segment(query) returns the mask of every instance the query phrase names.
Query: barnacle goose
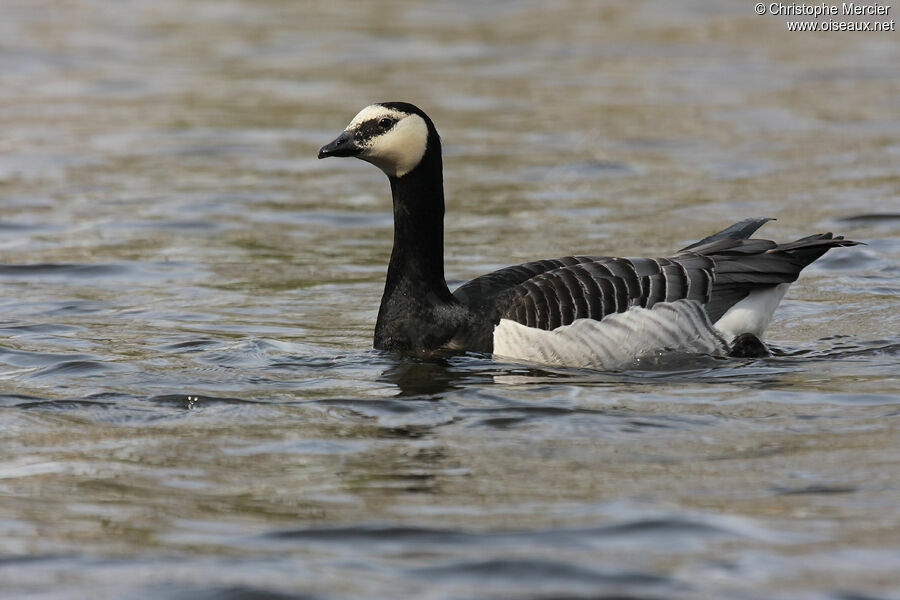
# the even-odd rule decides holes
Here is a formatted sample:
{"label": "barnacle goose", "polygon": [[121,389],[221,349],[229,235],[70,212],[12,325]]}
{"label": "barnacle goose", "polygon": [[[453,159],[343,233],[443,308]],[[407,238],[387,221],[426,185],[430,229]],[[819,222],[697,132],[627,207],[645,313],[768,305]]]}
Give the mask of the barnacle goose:
{"label": "barnacle goose", "polygon": [[796,280],[801,270],[832,248],[857,244],[828,233],[812,235],[787,244],[749,237],[770,218],[746,219],[664,258],[623,258],[592,256],[571,256],[511,266],[469,281],[451,293],[445,281],[443,262],[443,231],[444,203],[440,138],[431,119],[415,105],[399,102],[384,102],[365,107],[336,139],[319,150],[318,157],[356,157],[376,165],[388,176],[393,196],[394,242],[374,336],[376,349],[427,354],[442,350],[475,351],[527,362],[604,369],[628,368],[646,357],[669,352],[740,355],[766,349],[759,341],[791,282]]}

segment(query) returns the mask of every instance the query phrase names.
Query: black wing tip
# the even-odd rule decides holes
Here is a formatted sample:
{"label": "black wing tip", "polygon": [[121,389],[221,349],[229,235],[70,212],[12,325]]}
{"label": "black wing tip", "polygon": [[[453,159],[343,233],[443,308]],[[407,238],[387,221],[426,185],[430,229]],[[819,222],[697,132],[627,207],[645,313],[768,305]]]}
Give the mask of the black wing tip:
{"label": "black wing tip", "polygon": [[778,244],[772,251],[779,251],[826,246],[827,248],[840,247],[849,247],[866,244],[862,242],[847,239],[840,235],[836,236],[830,231],[825,233],[815,234],[790,242]]}
{"label": "black wing tip", "polygon": [[[745,244],[755,242],[768,241],[750,237],[760,228],[770,221],[776,221],[776,218],[766,217],[754,217],[742,220],[730,226],[723,230],[679,250],[677,254],[688,252],[701,253],[707,252],[718,253],[732,250],[742,252],[739,248]],[[827,242],[828,247],[847,247],[866,244],[862,242],[846,239],[842,236],[837,236],[830,232],[808,235],[792,242],[782,243],[770,242],[775,245],[769,251],[775,251],[807,246],[820,245]]]}
{"label": "black wing tip", "polygon": [[759,229],[768,222],[778,220],[771,217],[751,217],[737,222],[722,230],[678,250],[679,254],[720,240],[727,239],[743,240],[748,239]]}
{"label": "black wing tip", "polygon": [[860,245],[868,245],[864,242],[856,241],[847,239],[842,236],[834,236],[831,232],[827,232],[829,233],[823,234],[828,236],[834,243],[834,247],[850,247]]}
{"label": "black wing tip", "polygon": [[868,245],[864,242],[846,239],[842,236],[837,236],[832,239],[835,247],[850,247],[860,245]]}

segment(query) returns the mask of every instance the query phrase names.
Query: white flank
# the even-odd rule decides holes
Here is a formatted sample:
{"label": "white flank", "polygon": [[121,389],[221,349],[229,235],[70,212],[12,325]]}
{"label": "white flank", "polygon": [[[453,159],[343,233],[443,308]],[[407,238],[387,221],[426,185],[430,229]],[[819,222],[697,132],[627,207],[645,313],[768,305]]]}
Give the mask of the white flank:
{"label": "white flank", "polygon": [[738,334],[751,333],[761,339],[772,318],[775,310],[789,288],[790,283],[783,283],[771,288],[753,291],[744,299],[732,306],[714,325],[730,343]]}
{"label": "white flank", "polygon": [[712,326],[702,306],[694,300],[682,300],[669,303],[658,303],[651,309],[634,307],[624,312],[607,316],[603,320],[579,319],[568,325],[549,331],[529,327],[503,318],[493,331],[494,355],[517,360],[552,365],[610,370],[619,370],[635,366],[640,359],[672,352],[721,355],[728,352],[728,346]]}

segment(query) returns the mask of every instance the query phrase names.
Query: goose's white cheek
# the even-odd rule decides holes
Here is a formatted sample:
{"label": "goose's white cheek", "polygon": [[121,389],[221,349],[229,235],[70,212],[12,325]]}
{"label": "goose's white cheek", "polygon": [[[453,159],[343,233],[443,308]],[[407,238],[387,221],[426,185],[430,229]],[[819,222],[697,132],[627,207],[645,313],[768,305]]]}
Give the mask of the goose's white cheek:
{"label": "goose's white cheek", "polygon": [[402,177],[415,168],[422,159],[427,147],[428,130],[427,125],[423,119],[417,115],[410,115],[397,123],[391,130],[380,136],[373,138],[369,147],[358,157],[377,166],[389,176]]}

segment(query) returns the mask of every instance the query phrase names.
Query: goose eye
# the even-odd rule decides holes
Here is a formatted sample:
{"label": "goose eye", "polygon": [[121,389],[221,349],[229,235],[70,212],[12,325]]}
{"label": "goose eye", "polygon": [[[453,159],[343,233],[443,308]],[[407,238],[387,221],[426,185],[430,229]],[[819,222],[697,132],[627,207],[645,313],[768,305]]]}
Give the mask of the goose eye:
{"label": "goose eye", "polygon": [[394,120],[386,117],[379,120],[378,123],[379,127],[386,130],[393,126]]}

